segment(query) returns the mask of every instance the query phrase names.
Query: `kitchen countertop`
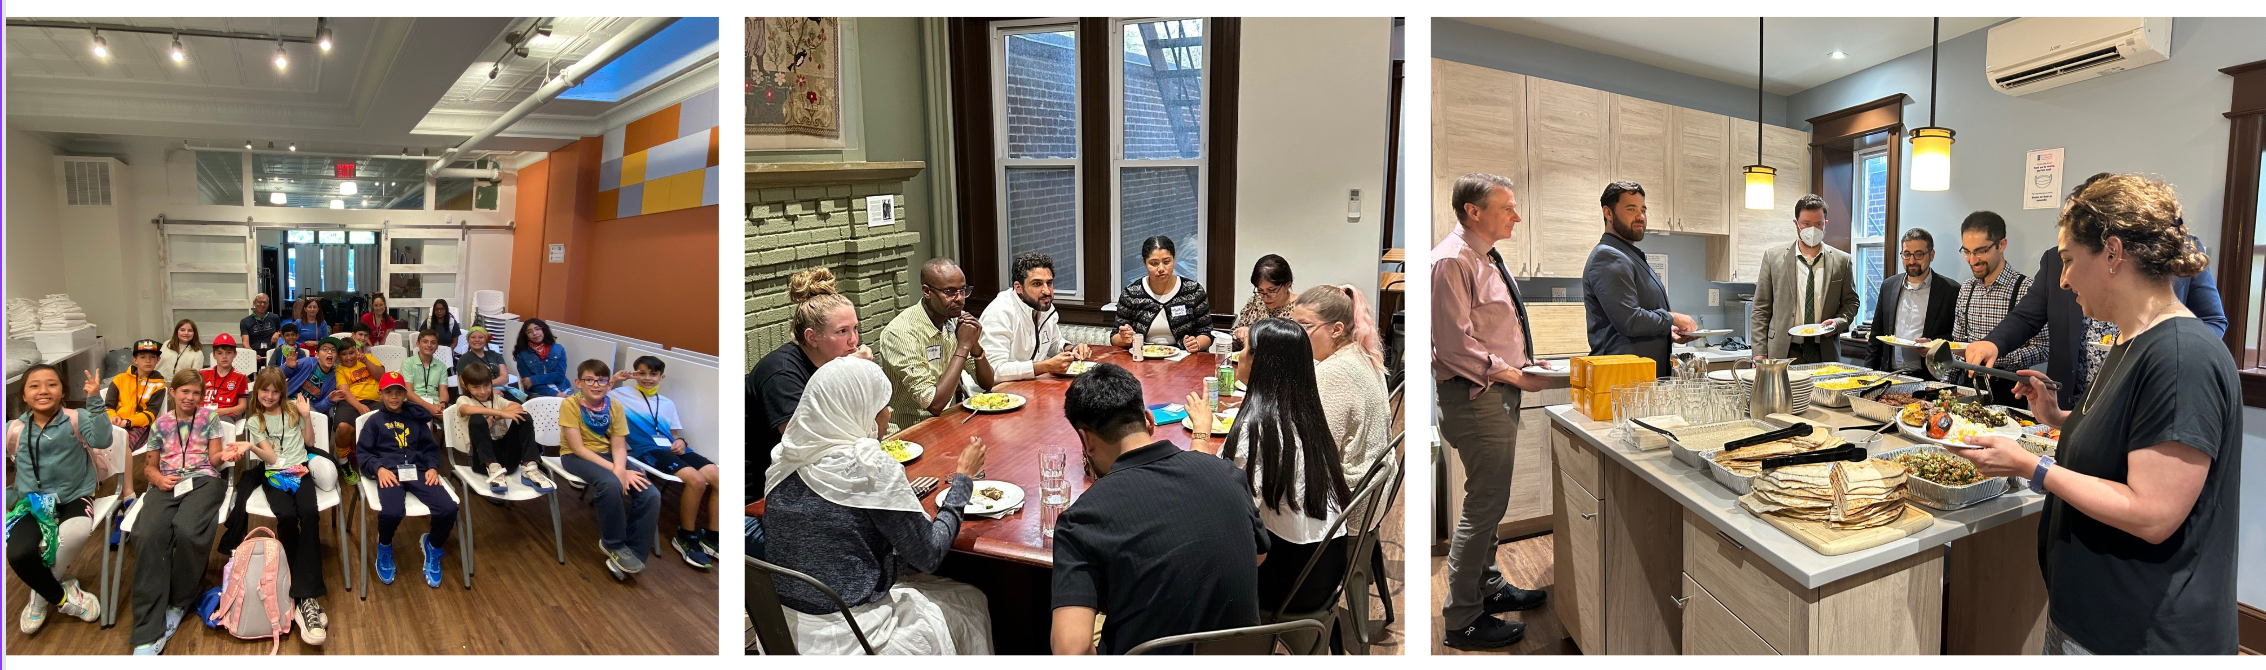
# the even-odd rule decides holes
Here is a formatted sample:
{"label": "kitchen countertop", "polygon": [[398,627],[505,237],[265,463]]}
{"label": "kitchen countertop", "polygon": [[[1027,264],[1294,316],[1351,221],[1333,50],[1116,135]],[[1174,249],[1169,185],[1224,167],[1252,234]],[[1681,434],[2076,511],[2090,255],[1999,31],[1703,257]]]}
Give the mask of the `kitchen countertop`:
{"label": "kitchen countertop", "polygon": [[[2043,510],[2044,496],[2022,489],[1967,508],[1948,512],[1928,509],[1936,521],[1912,536],[1869,549],[1838,556],[1824,556],[1743,509],[1733,492],[1711,479],[1706,470],[1692,468],[1675,461],[1669,448],[1638,452],[1623,451],[1610,423],[1590,420],[1567,404],[1545,408],[1554,422],[1678,502],[1806,588],[1816,588],[1916,554],[1935,545],[1945,544]],[[1844,412],[1814,408],[1800,417],[1834,427],[1874,423]],[[1893,431],[1883,437],[1883,451],[1915,443]]]}
{"label": "kitchen countertop", "polygon": [[1734,362],[1750,356],[1750,351],[1725,351],[1711,347],[1696,347],[1679,345],[1672,348],[1672,354],[1691,353],[1710,363]]}

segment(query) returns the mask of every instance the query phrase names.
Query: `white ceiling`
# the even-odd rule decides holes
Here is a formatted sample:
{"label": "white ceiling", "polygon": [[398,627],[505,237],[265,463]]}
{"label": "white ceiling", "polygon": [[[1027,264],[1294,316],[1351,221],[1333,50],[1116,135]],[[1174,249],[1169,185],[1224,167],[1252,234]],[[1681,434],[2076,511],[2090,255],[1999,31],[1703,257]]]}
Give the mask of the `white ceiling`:
{"label": "white ceiling", "polygon": [[[1756,81],[1757,18],[1458,18],[1454,20],[1635,61],[1694,76],[1752,88]],[[1931,21],[1926,18],[1768,18],[1765,54],[1766,90],[1773,94],[1790,95],[1930,46]],[[1945,17],[1940,38],[1944,41],[2004,21],[2005,17]],[[1836,49],[1847,54],[1845,60],[1829,58]]]}
{"label": "white ceiling", "polygon": [[[546,64],[572,64],[628,25],[624,18],[552,18],[553,36],[532,43],[529,59],[512,58],[492,83],[485,73],[505,50],[504,35],[534,23],[534,18],[347,18],[329,18],[336,45],[327,55],[309,44],[287,44],[290,67],[280,72],[272,65],[275,43],[183,36],[188,62],[175,65],[167,54],[172,36],[104,32],[112,56],[96,59],[84,29],[7,27],[7,115],[11,128],[45,134],[63,144],[161,136],[211,146],[298,144],[302,151],[384,154],[454,147],[539,88]],[[602,134],[608,114],[655,105],[648,98],[679,93],[689,74],[620,103],[562,100],[550,102],[494,139],[470,148],[491,151],[550,151],[575,138]],[[314,18],[57,19],[44,20],[312,36]],[[714,85],[715,69],[711,59],[707,84]]]}

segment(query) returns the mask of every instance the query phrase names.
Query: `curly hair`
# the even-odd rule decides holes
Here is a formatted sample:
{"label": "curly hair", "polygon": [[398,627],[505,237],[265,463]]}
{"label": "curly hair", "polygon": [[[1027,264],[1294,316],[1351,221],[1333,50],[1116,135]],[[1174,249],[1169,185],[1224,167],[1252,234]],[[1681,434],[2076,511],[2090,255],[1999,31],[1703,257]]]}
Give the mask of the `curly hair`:
{"label": "curly hair", "polygon": [[838,308],[855,306],[837,289],[835,278],[830,269],[821,267],[793,274],[790,278],[789,299],[795,306],[792,325],[797,343],[808,344],[805,333],[811,330],[825,330],[827,323],[827,317]]}
{"label": "curly hair", "polygon": [[2096,253],[2103,251],[2107,239],[2113,237],[2122,241],[2125,254],[2136,269],[2149,279],[2161,279],[2168,276],[2191,277],[2206,269],[2211,261],[2190,235],[2182,219],[2182,211],[2174,189],[2163,181],[2136,174],[2115,174],[2091,180],[2074,192],[2058,223],[2070,240]]}

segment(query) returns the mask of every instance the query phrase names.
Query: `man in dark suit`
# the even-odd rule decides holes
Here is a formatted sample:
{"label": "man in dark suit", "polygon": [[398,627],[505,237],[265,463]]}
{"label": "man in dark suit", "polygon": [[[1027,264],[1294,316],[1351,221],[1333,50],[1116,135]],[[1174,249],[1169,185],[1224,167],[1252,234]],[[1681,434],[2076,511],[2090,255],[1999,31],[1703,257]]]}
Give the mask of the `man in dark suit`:
{"label": "man in dark suit", "polygon": [[1601,210],[1607,230],[1588,259],[1582,276],[1583,299],[1587,308],[1588,338],[1592,355],[1629,354],[1653,359],[1659,376],[1669,375],[1672,345],[1697,339],[1687,334],[1696,329],[1696,322],[1688,315],[1671,311],[1664,286],[1634,242],[1644,239],[1647,220],[1644,189],[1636,182],[1618,181],[1608,185],[1601,197]]}
{"label": "man in dark suit", "polygon": [[1882,282],[1872,321],[1874,337],[1869,345],[1865,366],[1877,370],[1888,370],[1921,367],[1919,376],[1929,377],[1921,363],[1921,350],[1890,345],[1879,340],[1878,336],[1893,335],[1908,341],[1945,339],[1953,327],[1959,284],[1929,269],[1935,256],[1932,234],[1923,229],[1913,228],[1902,235],[1900,257],[1905,273]]}

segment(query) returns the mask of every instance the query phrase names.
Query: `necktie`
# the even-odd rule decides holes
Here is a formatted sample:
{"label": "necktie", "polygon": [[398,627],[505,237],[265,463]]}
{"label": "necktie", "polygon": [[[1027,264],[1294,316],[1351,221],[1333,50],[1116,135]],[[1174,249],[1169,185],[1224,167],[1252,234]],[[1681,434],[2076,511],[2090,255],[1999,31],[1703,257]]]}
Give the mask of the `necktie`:
{"label": "necktie", "polygon": [[[1803,287],[1804,303],[1802,319],[1806,322],[1817,317],[1815,307],[1816,267],[1818,262],[1823,259],[1822,249],[1817,258],[1805,259],[1801,261],[1807,271],[1803,277]],[[1799,338],[1806,341],[1812,338]]]}
{"label": "necktie", "polygon": [[1490,248],[1487,254],[1508,288],[1518,317],[1524,348],[1523,354],[1528,362],[1534,361],[1534,346],[1526,310],[1516,282],[1511,279],[1506,266],[1498,251]]}

